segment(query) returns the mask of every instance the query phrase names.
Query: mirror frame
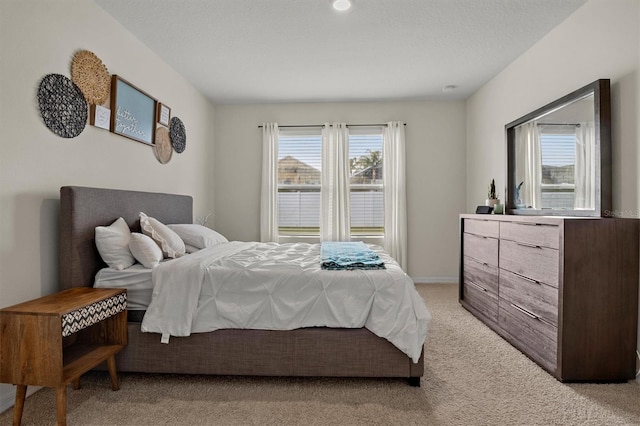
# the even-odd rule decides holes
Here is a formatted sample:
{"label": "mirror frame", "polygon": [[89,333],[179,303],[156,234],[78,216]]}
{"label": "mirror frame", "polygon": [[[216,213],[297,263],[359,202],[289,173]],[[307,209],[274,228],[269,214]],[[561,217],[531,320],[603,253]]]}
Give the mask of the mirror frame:
{"label": "mirror frame", "polygon": [[[506,125],[507,163],[507,189],[505,193],[505,213],[516,215],[565,216],[591,216],[610,217],[612,206],[612,178],[611,155],[611,112],[610,79],[599,79],[528,114]],[[555,209],[516,209],[514,200],[516,183],[515,164],[515,128],[522,124],[540,117],[563,106],[571,103],[590,94],[594,93],[594,108],[596,155],[596,180],[597,184],[594,210]]]}

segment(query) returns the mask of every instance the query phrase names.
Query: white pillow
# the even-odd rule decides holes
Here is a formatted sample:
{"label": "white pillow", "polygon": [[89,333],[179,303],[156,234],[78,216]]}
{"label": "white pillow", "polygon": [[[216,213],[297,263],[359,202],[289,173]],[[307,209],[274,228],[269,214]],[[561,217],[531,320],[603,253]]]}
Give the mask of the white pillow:
{"label": "white pillow", "polygon": [[196,224],[169,224],[168,227],[177,233],[186,245],[201,249],[213,246],[222,242],[228,242],[227,238],[215,231],[202,225]]}
{"label": "white pillow", "polygon": [[143,234],[133,232],[130,237],[129,248],[134,258],[146,268],[151,269],[159,264],[163,259],[163,252],[155,241],[151,238]]}
{"label": "white pillow", "polygon": [[129,249],[129,244],[131,232],[125,220],[121,216],[109,226],[99,226],[95,228],[95,242],[99,253],[103,260],[108,266],[117,270],[122,270],[127,268],[134,264],[135,260]]}
{"label": "white pillow", "polygon": [[145,213],[140,212],[140,223],[143,234],[144,234],[150,237],[159,245],[162,250],[164,257],[171,258],[175,258],[183,256],[185,253],[185,245],[181,238],[173,231],[156,219],[152,217],[148,217]]}
{"label": "white pillow", "polygon": [[185,249],[187,254],[190,254],[195,253],[202,249],[186,244],[185,245]]}

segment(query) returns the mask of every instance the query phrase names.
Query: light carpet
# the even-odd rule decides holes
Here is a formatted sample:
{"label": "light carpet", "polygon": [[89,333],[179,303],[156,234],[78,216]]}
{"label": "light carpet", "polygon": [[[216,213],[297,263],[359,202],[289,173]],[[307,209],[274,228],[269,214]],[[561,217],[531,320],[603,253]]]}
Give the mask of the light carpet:
{"label": "light carpet", "polygon": [[[380,379],[222,377],[175,375],[120,374],[121,390],[112,393],[107,373],[91,372],[82,377],[82,389],[68,391],[68,425],[75,425],[397,425],[640,425],[640,385],[634,381],[624,384],[562,384],[556,380],[478,321],[457,303],[458,286],[450,284],[431,284],[416,286],[434,316],[425,347],[425,372],[420,388],[409,387],[404,380]],[[23,416],[23,425],[55,425],[55,392],[44,388],[27,399]],[[0,424],[11,424],[12,410],[0,414]]]}

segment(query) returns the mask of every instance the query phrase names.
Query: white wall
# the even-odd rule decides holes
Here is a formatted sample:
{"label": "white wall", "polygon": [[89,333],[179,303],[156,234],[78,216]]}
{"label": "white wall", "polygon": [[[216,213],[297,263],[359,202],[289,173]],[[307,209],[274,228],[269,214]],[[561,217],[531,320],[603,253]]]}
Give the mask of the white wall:
{"label": "white wall", "polygon": [[[640,113],[640,75],[637,74],[640,73],[640,34],[638,34],[637,52],[636,79],[636,94],[635,98],[636,110],[635,108],[636,113]],[[639,320],[637,341],[638,349],[637,354],[638,358],[637,365],[640,370],[640,320]],[[636,118],[636,141],[640,138],[640,119]],[[640,164],[640,150],[638,150],[635,161]],[[637,14],[637,21],[640,25],[640,7],[638,7]],[[639,183],[640,176],[636,176],[636,184],[637,188],[640,188],[640,181]],[[640,375],[636,375],[636,379],[640,384]],[[639,294],[639,307],[640,305],[640,292]],[[639,145],[637,141],[635,146]],[[639,317],[640,319],[640,313],[639,311]]]}
{"label": "white wall", "polygon": [[[213,155],[213,106],[179,75],[92,2],[81,0],[3,0],[0,4],[0,202],[0,308],[58,291],[58,232],[59,188],[64,185],[78,185],[188,194],[194,196],[194,215],[201,215],[213,209],[212,163]],[[100,57],[112,74],[119,74],[172,108],[172,113],[181,118],[186,127],[187,147],[184,153],[174,155],[170,163],[162,165],[156,160],[149,146],[89,126],[76,138],[64,139],[57,136],[44,125],[39,114],[36,98],[37,85],[46,74],[57,73],[70,77],[70,63],[74,53],[82,49],[90,50]],[[12,386],[0,385],[0,411],[14,403]]]}
{"label": "white wall", "polygon": [[506,159],[504,125],[562,96],[599,78],[611,78],[612,96],[613,208],[619,216],[640,217],[640,152],[638,148],[640,140],[640,3],[636,0],[591,0],[573,14],[467,100],[467,211],[471,211],[484,197],[487,181],[494,177],[503,194],[506,180]]}
{"label": "white wall", "polygon": [[214,164],[215,176],[216,209],[214,213],[216,229],[232,240],[259,240],[261,156],[261,131],[257,126],[263,122],[277,122],[282,125],[307,124],[340,121],[354,124],[379,123],[395,120],[406,122],[407,183],[409,240],[408,245],[408,273],[417,281],[457,280],[459,259],[458,214],[464,210],[465,194],[465,122],[464,102],[388,102],[232,105],[217,105],[215,122],[216,160]]}

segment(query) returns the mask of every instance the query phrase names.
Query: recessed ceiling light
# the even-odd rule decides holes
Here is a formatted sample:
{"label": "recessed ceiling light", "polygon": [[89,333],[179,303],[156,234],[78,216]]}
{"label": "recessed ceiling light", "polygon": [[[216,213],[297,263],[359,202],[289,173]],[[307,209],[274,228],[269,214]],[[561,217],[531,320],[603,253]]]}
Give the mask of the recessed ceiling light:
{"label": "recessed ceiling light", "polygon": [[351,6],[351,1],[349,0],[334,0],[332,4],[333,8],[338,11],[344,11],[348,10]]}
{"label": "recessed ceiling light", "polygon": [[458,86],[454,85],[445,85],[447,86],[443,86],[442,91],[445,92],[451,92],[457,89]]}

